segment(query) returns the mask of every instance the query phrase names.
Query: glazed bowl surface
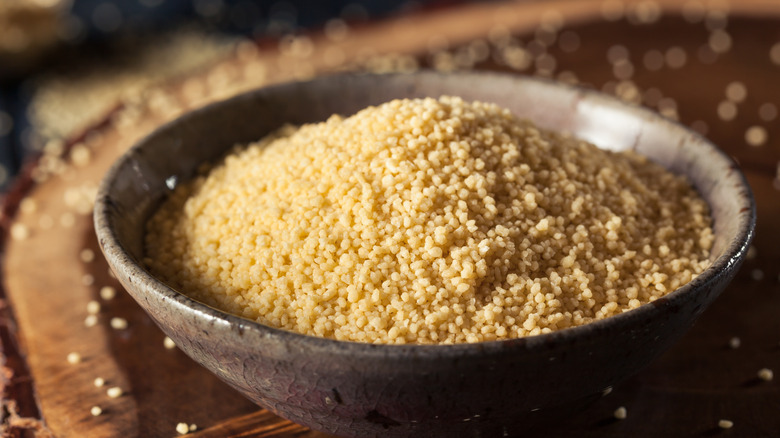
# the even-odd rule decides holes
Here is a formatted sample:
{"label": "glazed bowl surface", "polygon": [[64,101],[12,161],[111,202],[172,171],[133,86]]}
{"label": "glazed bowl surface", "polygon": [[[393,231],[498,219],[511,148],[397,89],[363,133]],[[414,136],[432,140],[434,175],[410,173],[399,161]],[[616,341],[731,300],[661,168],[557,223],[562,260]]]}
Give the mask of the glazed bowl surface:
{"label": "glazed bowl surface", "polygon": [[[122,285],[181,350],[256,403],[288,419],[318,430],[346,436],[516,436],[544,425],[599,397],[604,389],[637,372],[674,343],[728,284],[741,264],[753,235],[756,207],[744,176],[730,159],[701,136],[654,113],[601,94],[540,79],[493,73],[420,73],[390,75],[338,75],[263,88],[196,110],[158,129],[124,154],[107,174],[101,186],[95,208],[95,226],[100,246]],[[150,274],[142,263],[145,222],[170,192],[171,183],[191,180],[200,164],[217,160],[235,145],[255,141],[282,125],[322,121],[334,113],[350,115],[365,107],[398,98],[449,95],[499,104],[544,128],[565,131],[609,150],[634,149],[678,174],[686,174],[711,208],[715,238],[711,257],[712,265],[692,282],[658,300],[628,312],[593,323],[548,334],[503,341],[450,345],[381,345],[329,340],[276,329],[214,309],[191,299]]]}

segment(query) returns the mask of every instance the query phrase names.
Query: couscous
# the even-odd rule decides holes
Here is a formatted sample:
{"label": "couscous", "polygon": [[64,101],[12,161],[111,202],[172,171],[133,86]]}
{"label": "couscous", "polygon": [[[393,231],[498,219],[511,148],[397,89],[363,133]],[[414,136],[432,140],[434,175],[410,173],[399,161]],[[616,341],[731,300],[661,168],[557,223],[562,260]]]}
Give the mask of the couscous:
{"label": "couscous", "polygon": [[454,343],[488,341],[546,333],[610,317],[657,299],[690,281],[707,267],[713,238],[708,207],[684,177],[674,175],[635,152],[610,152],[569,136],[544,130],[496,105],[448,97],[396,100],[363,110],[349,117],[331,116],[326,122],[286,128],[251,145],[241,146],[189,183],[179,184],[147,224],[145,263],[152,272],[183,293],[212,306],[275,327],[333,339],[379,343]]}

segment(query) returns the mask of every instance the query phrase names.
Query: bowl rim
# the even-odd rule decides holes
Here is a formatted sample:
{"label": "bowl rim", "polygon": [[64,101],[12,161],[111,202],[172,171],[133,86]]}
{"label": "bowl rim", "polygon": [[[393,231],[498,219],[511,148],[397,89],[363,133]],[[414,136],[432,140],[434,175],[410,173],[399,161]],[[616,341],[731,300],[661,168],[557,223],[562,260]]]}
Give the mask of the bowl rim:
{"label": "bowl rim", "polygon": [[[648,108],[626,102],[602,92],[548,79],[517,74],[486,71],[458,72],[443,73],[429,70],[422,70],[412,73],[369,74],[352,72],[324,75],[311,80],[285,82],[251,90],[188,112],[160,126],[139,140],[116,160],[101,181],[94,206],[94,225],[100,246],[110,266],[121,266],[127,275],[137,279],[145,293],[152,293],[183,311],[191,313],[230,329],[255,332],[263,338],[290,344],[297,344],[310,351],[327,351],[334,354],[348,354],[356,358],[388,355],[454,357],[500,353],[516,348],[527,349],[584,342],[596,332],[609,332],[629,324],[633,320],[647,321],[655,318],[681,302],[682,298],[712,284],[724,273],[738,268],[745,256],[755,233],[756,211],[754,196],[745,176],[733,159],[700,134],[676,121],[664,117]],[[731,175],[737,179],[736,188],[741,194],[737,232],[724,249],[723,254],[716,259],[698,276],[688,283],[656,300],[626,312],[593,322],[548,333],[517,338],[469,343],[443,344],[379,344],[327,338],[304,334],[270,326],[220,310],[195,300],[169,286],[146,270],[124,247],[113,228],[110,193],[119,171],[126,162],[151,139],[165,132],[176,129],[180,123],[229,106],[237,100],[250,99],[269,93],[283,93],[287,88],[302,84],[346,79],[360,76],[371,76],[379,80],[408,76],[447,77],[451,76],[531,82],[543,87],[564,89],[582,99],[587,97],[594,106],[616,108],[643,122],[659,123],[673,131],[675,136],[686,135],[710,150],[708,167],[719,165],[735,170]]]}

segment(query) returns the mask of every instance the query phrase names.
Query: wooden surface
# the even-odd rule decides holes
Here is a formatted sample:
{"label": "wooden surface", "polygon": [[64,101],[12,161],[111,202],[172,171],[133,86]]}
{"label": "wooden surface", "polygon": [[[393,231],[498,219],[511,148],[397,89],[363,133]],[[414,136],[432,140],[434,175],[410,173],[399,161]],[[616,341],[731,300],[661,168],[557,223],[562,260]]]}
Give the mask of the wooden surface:
{"label": "wooden surface", "polygon": [[[447,42],[453,47],[500,33],[497,24],[510,31],[528,48],[539,22],[566,21],[558,36],[572,31],[581,42],[575,51],[563,51],[557,41],[546,52],[556,60],[555,72],[570,71],[591,87],[613,89],[617,79],[606,54],[616,45],[624,46],[635,71],[631,79],[642,92],[656,88],[666,112],[674,100],[681,122],[694,125],[740,162],[754,190],[758,204],[758,228],[754,251],[734,282],[676,347],[582,413],[562,421],[557,429],[542,436],[741,436],[745,437],[780,436],[780,377],[767,383],[755,377],[762,367],[780,373],[780,185],[780,131],[776,120],[762,120],[757,111],[765,102],[780,106],[779,67],[770,61],[770,47],[780,39],[780,3],[753,1],[733,5],[725,29],[732,41],[731,49],[713,59],[697,56],[713,30],[724,24],[717,14],[696,23],[696,10],[688,8],[684,19],[678,1],[657,2],[668,14],[645,23],[649,11],[631,6],[628,16],[612,22],[614,10],[603,11],[603,1],[563,1],[470,5],[400,18],[355,29],[346,39],[335,42],[314,34],[311,57],[266,46],[259,51],[245,45],[237,55],[208,70],[150,91],[116,109],[107,121],[75,140],[75,162],[69,161],[61,173],[37,184],[21,181],[5,203],[0,222],[7,233],[14,224],[22,224],[29,235],[22,239],[6,238],[3,254],[3,285],[10,304],[0,331],[5,361],[5,398],[18,404],[18,415],[5,415],[6,430],[21,436],[27,427],[62,437],[143,436],[175,436],[177,422],[198,424],[197,437],[295,436],[324,437],[255,407],[178,351],[163,348],[163,335],[110,276],[97,248],[88,209],[78,205],[83,193],[87,198],[113,160],[137,139],[187,109],[261,85],[365,63],[366,56],[394,52],[413,55],[424,64],[429,63],[428,48]],[[685,66],[650,71],[643,64],[644,55],[653,49],[665,52],[675,46],[687,54]],[[726,122],[718,117],[717,106],[726,99],[725,89],[733,81],[743,82],[748,97],[736,105],[737,117]],[[769,139],[761,146],[748,146],[744,135],[751,125],[765,127]],[[86,328],[87,304],[91,299],[102,303],[97,326]],[[492,56],[473,67],[513,70]],[[106,285],[119,289],[116,299],[102,301],[98,291]],[[109,326],[112,317],[126,318],[129,328],[117,331]],[[629,417],[621,421],[613,419],[613,410],[625,405]],[[106,396],[106,388],[120,386],[125,393],[116,399]],[[734,421],[734,428],[722,431],[716,426],[721,418]],[[69,352],[79,352],[83,361],[72,365],[65,360]],[[91,263],[80,259],[84,248],[97,254]],[[656,109],[657,92],[649,92],[645,102]],[[741,345],[736,350],[727,346],[732,337],[740,337]],[[92,384],[97,376],[108,381],[101,389]],[[103,415],[92,417],[90,407],[101,406]],[[25,208],[17,209],[20,193],[25,195]],[[534,63],[522,73],[535,73]]]}

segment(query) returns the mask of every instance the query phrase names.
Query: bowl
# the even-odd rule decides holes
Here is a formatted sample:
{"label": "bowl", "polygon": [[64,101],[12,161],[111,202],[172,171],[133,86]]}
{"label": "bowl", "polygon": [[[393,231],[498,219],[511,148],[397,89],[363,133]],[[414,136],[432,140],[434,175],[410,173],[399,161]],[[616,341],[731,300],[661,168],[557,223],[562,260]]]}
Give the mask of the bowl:
{"label": "bowl", "polygon": [[[420,72],[394,75],[338,75],[262,88],[194,111],[166,125],[139,142],[118,160],[103,180],[95,206],[95,228],[102,251],[122,285],[181,350],[256,403],[293,422],[338,435],[398,437],[423,436],[516,436],[556,419],[598,398],[604,389],[637,372],[675,342],[727,285],[741,264],[754,233],[755,211],[751,191],[743,175],[729,158],[701,136],[654,113],[598,93],[548,81],[508,74]],[[221,311],[188,298],[149,273],[142,264],[145,222],[168,194],[171,181],[188,181],[202,163],[216,160],[234,145],[254,141],[287,122],[295,124],[324,120],[333,113],[348,114],[395,98],[445,95],[497,103],[543,127],[571,133],[606,149],[634,149],[674,172],[687,175],[712,209],[715,236],[711,266],[693,281],[662,298],[631,311],[593,323],[548,334],[494,342],[448,345],[380,345],[330,340],[268,327]]]}

